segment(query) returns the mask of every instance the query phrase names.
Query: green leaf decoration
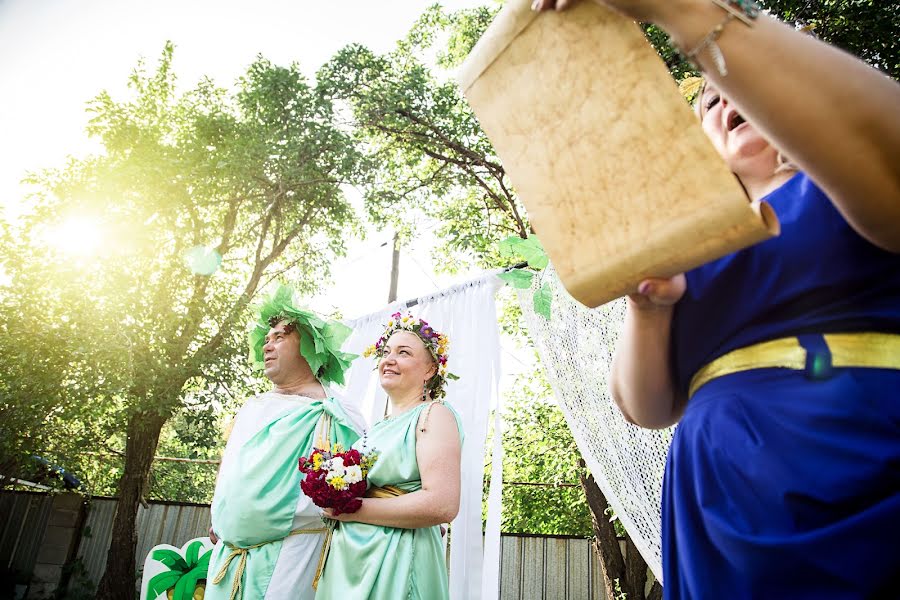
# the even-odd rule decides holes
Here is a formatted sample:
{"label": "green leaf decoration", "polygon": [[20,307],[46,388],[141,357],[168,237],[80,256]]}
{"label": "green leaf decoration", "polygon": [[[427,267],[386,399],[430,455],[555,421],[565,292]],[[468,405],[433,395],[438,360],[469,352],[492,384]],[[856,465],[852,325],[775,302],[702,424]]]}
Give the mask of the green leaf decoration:
{"label": "green leaf decoration", "polygon": [[446,379],[451,380],[459,380],[460,378],[459,376],[448,372],[446,376]]}
{"label": "green leaf decoration", "polygon": [[209,564],[211,558],[212,550],[211,548],[200,557],[194,569],[201,569],[205,572],[208,572]]}
{"label": "green leaf decoration", "polygon": [[177,581],[173,593],[173,600],[193,600],[193,594],[199,580],[206,579],[208,574],[206,570],[202,571],[195,569],[185,574]]}
{"label": "green leaf decoration", "polygon": [[545,282],[538,291],[535,292],[533,299],[533,304],[535,312],[550,321],[551,317],[552,290],[549,282]]}
{"label": "green leaf decoration", "polygon": [[201,541],[195,541],[186,548],[184,557],[174,550],[162,549],[155,550],[152,555],[153,559],[162,563],[172,570],[155,575],[148,583],[148,597],[154,599],[161,594],[165,594],[167,590],[173,589],[173,600],[192,600],[194,591],[198,582],[207,579],[212,549],[200,555],[203,545]]}
{"label": "green leaf decoration", "polygon": [[531,235],[526,239],[516,236],[512,236],[498,243],[498,248],[502,256],[511,257],[520,257],[526,261],[530,267],[540,270],[546,267],[549,263],[549,259],[537,236]]}
{"label": "green leaf decoration", "polygon": [[199,541],[193,541],[187,548],[185,554],[185,560],[188,566],[193,567],[197,564],[199,556],[200,550],[203,544]]}
{"label": "green leaf decoration", "polygon": [[512,270],[499,274],[498,277],[506,283],[516,289],[528,289],[531,287],[534,274],[533,272],[521,269],[512,269]]}
{"label": "green leaf decoration", "polygon": [[294,290],[289,286],[281,284],[272,295],[256,308],[257,318],[253,328],[248,335],[251,363],[257,368],[263,368],[263,348],[265,344],[265,338],[269,330],[269,320],[274,317],[282,317],[296,326],[301,338],[300,353],[307,360],[311,369],[321,381],[339,384],[344,384],[344,373],[357,355],[343,352],[339,349],[352,331],[348,326],[335,321],[325,321],[309,310],[299,308],[294,305]]}
{"label": "green leaf decoration", "polygon": [[171,570],[184,571],[188,569],[188,566],[183,557],[177,551],[166,549],[158,549],[153,552],[152,557],[153,559],[162,563]]}
{"label": "green leaf decoration", "polygon": [[164,594],[169,589],[175,586],[182,577],[182,571],[165,571],[154,576],[148,583],[148,598],[155,600],[160,594]]}

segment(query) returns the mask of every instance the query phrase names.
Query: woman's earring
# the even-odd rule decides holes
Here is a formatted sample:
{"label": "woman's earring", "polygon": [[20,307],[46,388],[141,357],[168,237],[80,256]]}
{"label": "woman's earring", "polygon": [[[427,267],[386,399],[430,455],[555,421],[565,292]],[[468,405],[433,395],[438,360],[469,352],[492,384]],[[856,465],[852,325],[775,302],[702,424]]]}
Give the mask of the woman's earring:
{"label": "woman's earring", "polygon": [[427,401],[427,381],[423,381],[423,392],[422,399],[423,401]]}

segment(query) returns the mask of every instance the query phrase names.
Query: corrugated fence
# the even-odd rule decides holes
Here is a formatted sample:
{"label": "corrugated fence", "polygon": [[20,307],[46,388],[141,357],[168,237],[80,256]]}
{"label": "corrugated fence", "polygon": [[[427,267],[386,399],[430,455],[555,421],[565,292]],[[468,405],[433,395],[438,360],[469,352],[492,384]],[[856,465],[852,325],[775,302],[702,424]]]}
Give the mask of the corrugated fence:
{"label": "corrugated fence", "polygon": [[38,552],[50,514],[51,497],[44,493],[20,492],[2,492],[0,496],[0,572],[6,570],[16,573],[31,573],[37,558]]}
{"label": "corrugated fence", "polygon": [[[153,546],[164,543],[179,547],[191,539],[207,535],[210,519],[209,505],[201,505],[161,502],[149,502],[149,508],[139,506],[137,517],[137,539],[136,556],[137,568],[142,568],[144,560]],[[92,581],[98,582],[103,573],[111,540],[112,526],[117,500],[109,498],[94,498],[91,502],[77,557],[81,559]]]}
{"label": "corrugated fence", "polygon": [[[600,566],[588,540],[580,538],[504,534],[501,538],[501,567],[500,600],[605,600]],[[0,564],[11,564],[27,573],[33,565],[48,517],[50,502],[45,494],[0,492]],[[210,520],[208,505],[161,502],[150,502],[148,508],[139,507],[137,519],[137,538],[136,559],[139,570],[153,545],[164,543],[179,547],[189,540],[206,535]],[[97,583],[104,569],[111,539],[111,529],[117,500],[109,498],[92,498],[77,552],[91,580]]]}

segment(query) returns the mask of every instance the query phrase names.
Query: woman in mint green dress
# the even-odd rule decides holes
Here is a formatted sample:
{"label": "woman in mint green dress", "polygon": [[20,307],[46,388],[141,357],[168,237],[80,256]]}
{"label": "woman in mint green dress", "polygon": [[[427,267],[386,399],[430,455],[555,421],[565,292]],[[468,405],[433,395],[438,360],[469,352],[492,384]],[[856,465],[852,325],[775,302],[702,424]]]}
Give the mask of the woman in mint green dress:
{"label": "woman in mint green dress", "polygon": [[317,600],[389,600],[408,599],[439,600],[449,598],[448,578],[440,525],[451,521],[458,513],[460,497],[460,462],[462,431],[459,415],[443,401],[448,347],[446,336],[436,332],[424,321],[394,313],[381,339],[366,351],[366,356],[377,355],[380,382],[390,398],[391,416],[376,424],[353,446],[363,452],[376,451],[380,455],[368,475],[369,491],[358,512],[336,516],[326,508],[325,515],[338,520],[316,596]]}

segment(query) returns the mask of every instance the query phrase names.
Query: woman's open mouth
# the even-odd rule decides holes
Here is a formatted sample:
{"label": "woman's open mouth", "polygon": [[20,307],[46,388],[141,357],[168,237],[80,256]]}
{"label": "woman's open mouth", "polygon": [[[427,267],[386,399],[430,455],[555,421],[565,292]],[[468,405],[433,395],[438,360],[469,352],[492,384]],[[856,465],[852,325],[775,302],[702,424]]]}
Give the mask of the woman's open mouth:
{"label": "woman's open mouth", "polygon": [[745,123],[745,119],[739,114],[735,112],[729,118],[727,123],[727,127],[728,131],[732,131],[742,124]]}

